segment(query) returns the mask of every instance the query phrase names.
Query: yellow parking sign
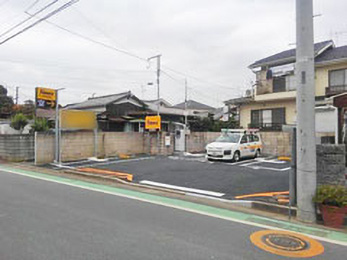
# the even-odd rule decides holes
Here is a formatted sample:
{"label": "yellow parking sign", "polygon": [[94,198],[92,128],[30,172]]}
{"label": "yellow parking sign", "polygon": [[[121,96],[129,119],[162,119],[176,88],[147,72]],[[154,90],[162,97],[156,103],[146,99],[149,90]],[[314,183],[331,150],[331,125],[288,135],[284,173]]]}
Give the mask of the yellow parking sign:
{"label": "yellow parking sign", "polygon": [[156,130],[156,129],[160,130],[161,128],[161,117],[159,116],[146,116],[145,121],[145,129],[148,130]]}

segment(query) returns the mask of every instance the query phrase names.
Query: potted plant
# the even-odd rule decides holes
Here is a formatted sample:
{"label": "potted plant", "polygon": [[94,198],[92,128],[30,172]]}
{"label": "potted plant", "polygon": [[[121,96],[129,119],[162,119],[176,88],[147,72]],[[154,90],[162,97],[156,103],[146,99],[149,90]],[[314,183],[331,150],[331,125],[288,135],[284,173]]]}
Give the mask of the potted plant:
{"label": "potted plant", "polygon": [[314,202],[317,203],[322,214],[324,225],[335,228],[339,228],[343,226],[344,216],[347,211],[347,188],[343,186],[335,185],[321,185],[317,187],[316,194],[313,199]]}

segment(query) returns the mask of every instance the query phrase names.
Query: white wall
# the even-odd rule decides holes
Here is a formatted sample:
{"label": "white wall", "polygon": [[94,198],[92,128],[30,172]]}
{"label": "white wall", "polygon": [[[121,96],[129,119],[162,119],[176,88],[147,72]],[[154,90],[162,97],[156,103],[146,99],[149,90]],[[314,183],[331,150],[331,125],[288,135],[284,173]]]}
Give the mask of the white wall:
{"label": "white wall", "polygon": [[337,125],[337,118],[336,111],[334,107],[326,107],[322,108],[316,108],[316,132],[321,133],[326,133],[330,132],[331,133],[335,133]]}

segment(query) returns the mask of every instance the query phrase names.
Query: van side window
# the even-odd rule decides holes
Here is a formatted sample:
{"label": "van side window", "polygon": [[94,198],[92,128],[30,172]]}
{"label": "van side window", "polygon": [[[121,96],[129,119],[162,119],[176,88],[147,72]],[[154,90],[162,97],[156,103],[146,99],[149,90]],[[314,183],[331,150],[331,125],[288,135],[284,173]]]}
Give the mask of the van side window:
{"label": "van side window", "polygon": [[249,142],[255,142],[254,137],[254,135],[248,135],[248,138]]}
{"label": "van side window", "polygon": [[247,135],[243,135],[243,136],[240,143],[243,144],[243,143],[247,143]]}
{"label": "van side window", "polygon": [[252,135],[253,139],[254,142],[258,142],[259,141],[259,137],[256,135]]}

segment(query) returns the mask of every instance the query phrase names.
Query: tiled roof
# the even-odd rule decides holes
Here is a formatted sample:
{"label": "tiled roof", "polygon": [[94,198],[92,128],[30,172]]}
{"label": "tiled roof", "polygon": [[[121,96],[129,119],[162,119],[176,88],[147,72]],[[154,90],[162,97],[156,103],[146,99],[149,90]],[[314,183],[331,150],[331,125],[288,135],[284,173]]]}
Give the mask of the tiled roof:
{"label": "tiled roof", "polygon": [[97,97],[89,98],[86,101],[79,103],[67,105],[66,108],[71,109],[79,109],[97,107],[102,107],[119,99],[125,96],[130,95],[132,95],[131,94],[130,90],[129,92],[125,92],[111,95]]}
{"label": "tiled roof", "polygon": [[[195,101],[193,100],[188,100],[187,103],[187,109],[205,110],[213,110],[216,109],[212,107]],[[185,102],[181,102],[183,103],[176,104],[173,108],[177,108],[184,109],[185,107]]]}
{"label": "tiled roof", "polygon": [[347,45],[343,46],[330,49],[318,56],[315,60],[316,63],[324,62],[334,60],[343,59],[347,59]]}
{"label": "tiled roof", "polygon": [[[295,62],[296,49],[290,49],[270,56],[259,60],[250,65],[249,68],[254,68],[262,66],[279,65],[281,65],[292,62]],[[320,53],[320,51],[331,46],[333,46],[333,41],[329,40],[330,41],[325,41],[314,44],[314,48],[315,56]]]}

